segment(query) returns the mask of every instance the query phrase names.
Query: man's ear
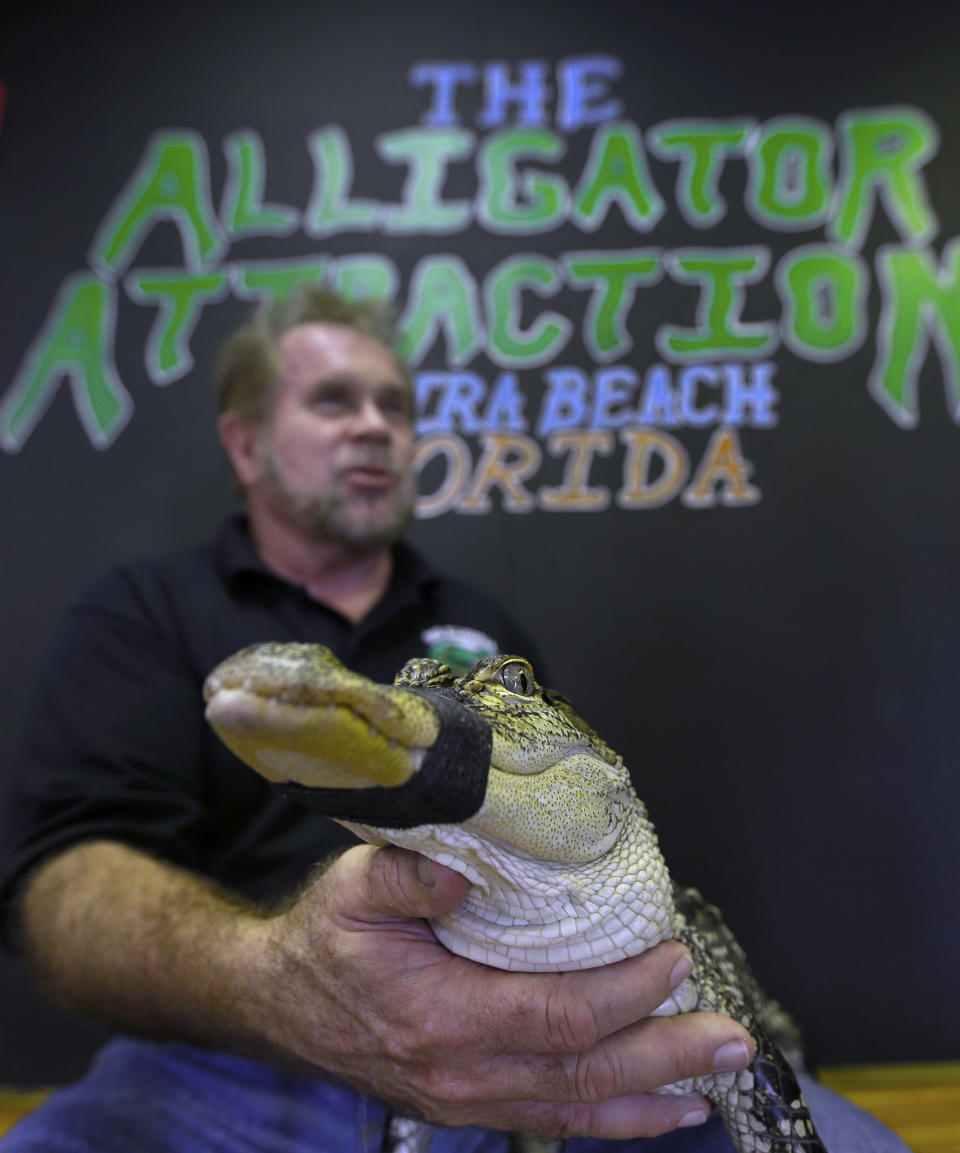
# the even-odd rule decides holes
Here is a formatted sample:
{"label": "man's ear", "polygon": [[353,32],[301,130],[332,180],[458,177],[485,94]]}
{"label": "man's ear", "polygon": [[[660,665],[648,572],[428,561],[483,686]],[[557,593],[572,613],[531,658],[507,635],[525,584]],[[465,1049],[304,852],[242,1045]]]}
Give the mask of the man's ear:
{"label": "man's ear", "polygon": [[244,488],[248,488],[260,478],[259,436],[262,426],[249,417],[237,411],[227,411],[218,416],[217,427],[219,438],[230,460],[237,479]]}

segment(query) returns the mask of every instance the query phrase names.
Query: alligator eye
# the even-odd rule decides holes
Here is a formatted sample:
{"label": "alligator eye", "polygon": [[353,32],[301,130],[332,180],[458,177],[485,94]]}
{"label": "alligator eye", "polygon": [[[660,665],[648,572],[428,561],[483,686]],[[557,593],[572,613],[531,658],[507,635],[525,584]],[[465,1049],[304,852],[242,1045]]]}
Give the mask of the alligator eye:
{"label": "alligator eye", "polygon": [[506,664],[500,669],[499,678],[504,687],[509,691],[518,695],[531,695],[533,690],[533,679],[527,667],[519,661],[513,661]]}

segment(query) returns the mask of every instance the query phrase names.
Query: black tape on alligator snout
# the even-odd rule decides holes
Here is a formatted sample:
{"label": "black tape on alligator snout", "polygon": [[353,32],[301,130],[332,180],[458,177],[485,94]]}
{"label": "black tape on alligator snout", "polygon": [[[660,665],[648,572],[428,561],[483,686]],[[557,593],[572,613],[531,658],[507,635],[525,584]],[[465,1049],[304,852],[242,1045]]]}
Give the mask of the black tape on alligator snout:
{"label": "black tape on alligator snout", "polygon": [[459,823],[474,815],[483,803],[492,748],[492,731],[488,722],[461,702],[454,690],[441,689],[423,690],[405,687],[401,690],[425,698],[436,710],[440,725],[438,737],[425,755],[422,765],[405,784],[392,787],[374,786],[363,788],[314,788],[293,783],[282,783],[276,787],[287,796],[329,817],[353,821],[377,827],[410,828],[424,824]]}

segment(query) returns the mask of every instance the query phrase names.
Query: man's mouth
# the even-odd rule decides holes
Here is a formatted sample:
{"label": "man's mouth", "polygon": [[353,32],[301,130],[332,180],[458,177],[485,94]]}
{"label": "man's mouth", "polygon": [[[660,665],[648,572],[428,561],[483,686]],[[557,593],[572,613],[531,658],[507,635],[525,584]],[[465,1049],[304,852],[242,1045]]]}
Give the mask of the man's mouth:
{"label": "man's mouth", "polygon": [[394,487],[397,481],[397,473],[391,468],[385,466],[372,464],[355,464],[341,469],[339,475],[342,481],[355,488],[375,490],[382,490]]}

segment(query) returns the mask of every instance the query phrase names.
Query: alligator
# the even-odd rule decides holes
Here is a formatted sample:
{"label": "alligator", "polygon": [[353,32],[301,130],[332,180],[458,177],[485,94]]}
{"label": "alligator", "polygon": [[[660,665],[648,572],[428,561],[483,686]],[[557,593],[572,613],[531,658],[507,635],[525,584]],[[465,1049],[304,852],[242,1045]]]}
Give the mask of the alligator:
{"label": "alligator", "polygon": [[[669,938],[683,942],[694,956],[694,971],[656,1012],[662,1015],[704,1010],[724,1013],[745,1025],[756,1043],[756,1056],[746,1071],[693,1078],[664,1088],[668,1092],[700,1091],[716,1106],[739,1153],[825,1153],[796,1079],[800,1040],[788,1015],[762,992],[739,945],[715,908],[695,890],[672,882],[653,828],[621,759],[561,695],[538,684],[529,661],[514,655],[488,656],[459,677],[441,662],[425,658],[408,661],[391,686],[377,684],[347,669],[320,645],[267,643],[246,648],[220,664],[206,680],[207,718],[224,742],[247,764],[283,791],[345,825],[369,842],[410,848],[462,874],[472,883],[464,905],[430,923],[438,939],[453,952],[483,963],[510,970],[545,971],[599,966],[635,955]],[[426,1148],[430,1137],[425,1122],[396,1118],[393,1149]],[[515,1149],[560,1147],[517,1143]]]}

